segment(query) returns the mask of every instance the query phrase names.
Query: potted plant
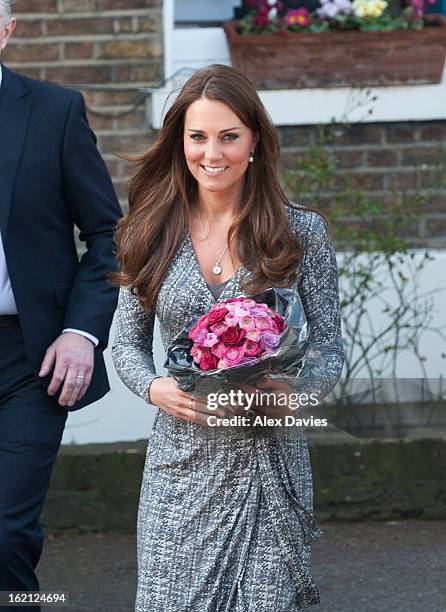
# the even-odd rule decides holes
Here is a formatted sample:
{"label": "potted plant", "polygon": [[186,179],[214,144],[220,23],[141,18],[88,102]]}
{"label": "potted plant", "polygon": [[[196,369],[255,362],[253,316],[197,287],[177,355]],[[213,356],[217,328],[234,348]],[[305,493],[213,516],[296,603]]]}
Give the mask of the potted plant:
{"label": "potted plant", "polygon": [[381,0],[304,0],[289,2],[274,0],[244,0],[245,15],[239,20],[229,22],[223,25],[228,41],[232,65],[245,73],[261,89],[333,87],[357,84],[377,85],[420,84],[440,82],[446,55],[446,19],[443,15],[425,14],[425,0],[410,0],[411,4],[405,7]]}

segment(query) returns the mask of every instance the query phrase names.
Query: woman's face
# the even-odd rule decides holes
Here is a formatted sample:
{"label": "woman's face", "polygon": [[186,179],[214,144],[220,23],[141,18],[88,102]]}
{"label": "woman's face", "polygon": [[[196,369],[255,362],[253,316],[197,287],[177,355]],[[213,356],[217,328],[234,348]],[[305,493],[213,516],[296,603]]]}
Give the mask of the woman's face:
{"label": "woman's face", "polygon": [[197,181],[200,191],[223,192],[231,192],[242,187],[244,175],[248,166],[250,152],[254,149],[256,142],[255,135],[225,103],[205,98],[201,98],[189,106],[186,113],[184,131],[184,152],[187,165],[191,173]]}

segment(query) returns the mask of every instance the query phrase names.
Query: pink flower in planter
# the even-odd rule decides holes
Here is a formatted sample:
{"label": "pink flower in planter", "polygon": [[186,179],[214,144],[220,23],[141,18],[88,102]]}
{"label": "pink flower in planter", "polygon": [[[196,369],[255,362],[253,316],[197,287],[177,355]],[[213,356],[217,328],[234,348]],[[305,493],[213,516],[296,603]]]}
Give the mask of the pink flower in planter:
{"label": "pink flower in planter", "polygon": [[264,27],[268,25],[269,23],[268,15],[255,15],[252,22],[254,26],[259,27]]}
{"label": "pink flower in planter", "polygon": [[435,0],[411,0],[412,12],[412,19],[417,20],[421,19],[423,16],[425,12],[425,2],[426,2],[431,5],[435,3],[437,1]]}
{"label": "pink flower in planter", "polygon": [[310,15],[308,11],[305,7],[301,7],[297,9],[289,9],[284,18],[285,22],[289,25],[296,26],[305,26],[309,24],[311,20]]}
{"label": "pink flower in planter", "polygon": [[258,10],[258,15],[262,16],[266,16],[269,10],[268,4],[265,2],[260,2],[260,4]]}
{"label": "pink flower in planter", "polygon": [[412,12],[412,19],[417,20],[422,18],[424,11],[424,0],[411,0]]}

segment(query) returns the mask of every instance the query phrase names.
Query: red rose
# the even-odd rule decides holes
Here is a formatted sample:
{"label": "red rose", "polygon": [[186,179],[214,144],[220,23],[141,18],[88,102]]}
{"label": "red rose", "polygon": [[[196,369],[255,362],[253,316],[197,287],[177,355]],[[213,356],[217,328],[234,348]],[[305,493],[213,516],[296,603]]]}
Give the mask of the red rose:
{"label": "red rose", "polygon": [[253,25],[257,27],[266,27],[269,23],[268,16],[259,14],[253,17]]}
{"label": "red rose", "polygon": [[218,358],[209,351],[211,350],[205,350],[207,351],[203,351],[199,365],[201,370],[205,370],[216,369],[217,367],[218,362]]}
{"label": "red rose", "polygon": [[279,314],[275,313],[272,316],[273,321],[275,322],[278,328],[279,332],[282,332],[285,328],[285,323],[283,319]]}
{"label": "red rose", "polygon": [[220,341],[224,343],[224,345],[230,346],[234,346],[238,345],[240,341],[245,337],[246,331],[243,329],[241,330],[234,327],[230,327],[220,335]]}
{"label": "red rose", "polygon": [[244,353],[249,356],[254,356],[258,355],[261,351],[261,349],[258,343],[248,339],[244,341],[243,345]]}
{"label": "red rose", "polygon": [[208,323],[211,324],[216,323],[224,319],[224,318],[228,312],[228,310],[224,307],[220,308],[218,308],[210,312],[207,317]]}
{"label": "red rose", "polygon": [[207,329],[208,325],[207,314],[200,316],[198,320],[196,322],[191,329],[189,333],[194,333],[196,329],[197,332],[201,329]]}

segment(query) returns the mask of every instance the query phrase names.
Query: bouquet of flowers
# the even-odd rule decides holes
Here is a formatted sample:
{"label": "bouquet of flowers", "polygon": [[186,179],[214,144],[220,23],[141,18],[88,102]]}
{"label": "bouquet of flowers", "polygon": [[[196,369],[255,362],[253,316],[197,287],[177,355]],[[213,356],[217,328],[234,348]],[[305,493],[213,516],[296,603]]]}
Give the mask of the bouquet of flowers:
{"label": "bouquet of flowers", "polygon": [[244,0],[243,16],[240,22],[240,32],[244,34],[252,34],[266,32],[275,32],[282,34],[289,32],[320,32],[331,30],[387,31],[396,29],[421,28],[425,25],[431,25],[425,19],[426,6],[435,4],[435,0],[408,0],[408,6],[401,8],[392,3],[384,0]]}
{"label": "bouquet of flowers", "polygon": [[271,354],[279,344],[281,335],[286,326],[282,316],[270,308],[264,302],[257,303],[255,300],[241,297],[227,299],[212,306],[209,312],[201,316],[189,331],[188,336],[193,342],[191,353],[194,363],[202,370],[233,367],[237,365],[253,364],[260,357]]}
{"label": "bouquet of flowers", "polygon": [[248,298],[241,296],[227,299],[214,304],[207,313],[196,313],[168,348],[165,366],[178,383],[179,388],[203,396],[210,392],[223,392],[236,385],[255,381],[264,376],[271,376],[290,383],[298,376],[304,364],[307,350],[309,332],[304,312],[298,295],[289,289],[274,288]]}

